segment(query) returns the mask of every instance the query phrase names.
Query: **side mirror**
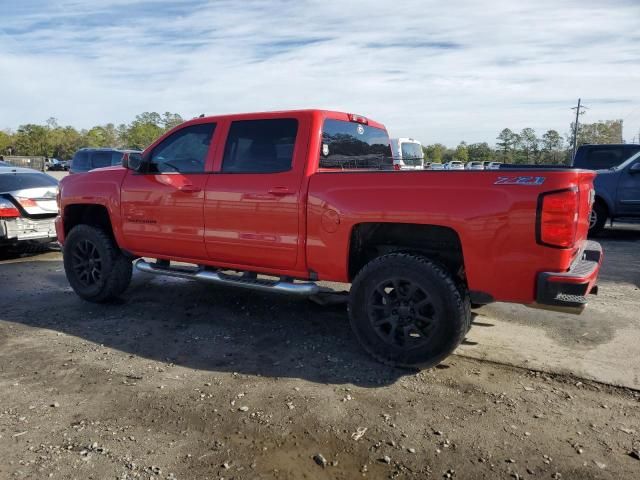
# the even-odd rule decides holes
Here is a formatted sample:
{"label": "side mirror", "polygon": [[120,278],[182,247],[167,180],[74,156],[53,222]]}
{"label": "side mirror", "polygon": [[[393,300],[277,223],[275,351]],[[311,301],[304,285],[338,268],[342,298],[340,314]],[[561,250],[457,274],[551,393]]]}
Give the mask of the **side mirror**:
{"label": "side mirror", "polygon": [[141,153],[132,152],[130,153],[126,153],[123,157],[122,163],[124,167],[136,171],[141,171],[145,162],[144,161]]}
{"label": "side mirror", "polygon": [[631,174],[636,174],[640,173],[640,162],[637,162],[630,167],[629,172]]}

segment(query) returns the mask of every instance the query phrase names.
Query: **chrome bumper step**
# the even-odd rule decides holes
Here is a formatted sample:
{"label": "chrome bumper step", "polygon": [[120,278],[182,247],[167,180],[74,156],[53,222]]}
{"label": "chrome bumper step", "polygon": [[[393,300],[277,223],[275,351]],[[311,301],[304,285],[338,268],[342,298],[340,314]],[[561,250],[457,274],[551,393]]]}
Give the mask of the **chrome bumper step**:
{"label": "chrome bumper step", "polygon": [[138,259],[134,264],[136,269],[142,272],[179,278],[194,280],[214,284],[238,287],[259,291],[285,293],[292,295],[307,296],[314,295],[320,292],[321,288],[316,284],[312,282],[298,282],[290,281],[261,279],[254,275],[232,275],[219,271],[207,269],[203,267],[194,268],[184,267],[172,267],[164,263],[161,265],[145,261],[144,259]]}

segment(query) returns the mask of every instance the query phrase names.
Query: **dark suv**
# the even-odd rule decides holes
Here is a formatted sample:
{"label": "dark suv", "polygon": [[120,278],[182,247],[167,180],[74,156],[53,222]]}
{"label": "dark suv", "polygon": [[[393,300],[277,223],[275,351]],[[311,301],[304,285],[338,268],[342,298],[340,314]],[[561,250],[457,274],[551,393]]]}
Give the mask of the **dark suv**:
{"label": "dark suv", "polygon": [[597,170],[598,174],[594,181],[595,195],[595,202],[591,213],[589,233],[595,235],[602,231],[607,221],[628,220],[637,221],[640,217],[640,144],[618,144],[616,145],[584,145],[579,148],[573,162],[574,167]]}
{"label": "dark suv", "polygon": [[640,151],[640,144],[587,144],[579,147],[573,161],[573,166],[577,168],[596,170],[606,170],[620,165],[625,161]]}
{"label": "dark suv", "polygon": [[111,148],[82,148],[75,153],[71,161],[70,173],[81,173],[89,171],[93,169],[112,166],[121,165],[124,153],[139,153],[139,150],[126,150]]}

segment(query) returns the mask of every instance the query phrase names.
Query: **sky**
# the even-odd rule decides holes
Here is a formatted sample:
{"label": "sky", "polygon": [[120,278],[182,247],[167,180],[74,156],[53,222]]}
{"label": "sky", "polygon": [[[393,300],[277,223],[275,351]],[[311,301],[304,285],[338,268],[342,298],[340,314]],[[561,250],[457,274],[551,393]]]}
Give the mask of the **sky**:
{"label": "sky", "polygon": [[550,128],[566,134],[579,96],[588,108],[580,120],[584,122],[622,118],[626,142],[640,135],[640,0],[489,0],[485,1],[273,0],[99,0],[0,0],[0,129],[57,118],[59,124],[83,128],[109,123],[128,123],[141,111],[177,112],[187,119],[198,115],[304,108],[322,108],[358,113],[384,123],[392,136],[410,136],[426,144],[438,142],[453,146],[462,141],[495,143],[497,134],[506,126],[516,131],[530,126],[540,135]]}

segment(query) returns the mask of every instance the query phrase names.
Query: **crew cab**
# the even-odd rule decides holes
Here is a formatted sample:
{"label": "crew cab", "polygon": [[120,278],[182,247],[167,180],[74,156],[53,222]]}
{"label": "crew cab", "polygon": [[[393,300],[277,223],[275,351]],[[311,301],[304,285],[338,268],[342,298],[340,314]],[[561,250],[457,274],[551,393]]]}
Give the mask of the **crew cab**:
{"label": "crew cab", "polygon": [[128,154],[122,164],[64,178],[60,186],[60,214],[55,223],[59,240],[63,245],[64,266],[69,283],[79,296],[91,302],[106,302],[122,294],[129,284],[133,267],[145,272],[292,295],[313,296],[328,294],[318,281],[350,282],[349,315],[354,332],[366,350],[382,362],[395,365],[435,365],[451,353],[464,338],[471,324],[471,306],[503,301],[577,313],[584,308],[589,293],[594,293],[602,255],[600,245],[586,239],[593,196],[593,172],[567,168],[499,171],[468,171],[394,170],[388,135],[384,125],[359,115],[319,110],[303,110],[196,118],[179,125],[154,142],[141,154]]}

